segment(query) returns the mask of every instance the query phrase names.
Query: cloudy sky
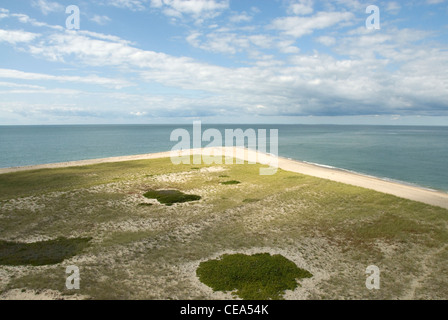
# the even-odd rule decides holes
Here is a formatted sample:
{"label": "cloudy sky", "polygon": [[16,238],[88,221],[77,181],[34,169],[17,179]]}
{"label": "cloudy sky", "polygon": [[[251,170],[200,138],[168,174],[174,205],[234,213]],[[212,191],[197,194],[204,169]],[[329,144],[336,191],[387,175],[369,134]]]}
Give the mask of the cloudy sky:
{"label": "cloudy sky", "polygon": [[[212,123],[312,123],[411,124],[448,125],[448,0],[369,1],[359,0],[96,0],[91,1],[63,0],[0,0],[0,124],[86,124],[119,123],[189,123],[197,119]],[[66,7],[74,4],[80,9],[80,30],[68,30]],[[366,29],[366,7],[376,5],[380,11],[380,29]]]}

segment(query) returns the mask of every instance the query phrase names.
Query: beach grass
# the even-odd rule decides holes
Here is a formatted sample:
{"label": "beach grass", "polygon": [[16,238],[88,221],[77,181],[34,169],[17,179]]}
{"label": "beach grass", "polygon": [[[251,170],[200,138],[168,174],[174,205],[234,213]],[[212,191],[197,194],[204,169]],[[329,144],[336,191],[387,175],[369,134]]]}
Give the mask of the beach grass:
{"label": "beach grass", "polygon": [[[302,286],[285,291],[283,298],[336,299],[448,299],[448,277],[445,271],[448,252],[448,210],[353,186],[282,170],[271,176],[259,176],[260,165],[245,164],[231,165],[175,165],[167,158],[18,172],[0,175],[0,240],[18,243],[37,243],[63,237],[68,239],[91,238],[87,247],[55,264],[36,267],[31,265],[11,266],[0,265],[0,297],[15,289],[39,290],[52,289],[67,295],[80,294],[95,299],[202,299],[233,298],[200,282],[195,272],[201,263],[229,254],[253,255],[259,253],[279,254],[314,276],[301,281]],[[150,190],[177,190],[183,194],[200,196],[202,200],[166,205],[139,205],[148,201],[143,195]],[[77,264],[81,273],[81,289],[75,292],[65,289],[65,267]],[[366,267],[375,264],[381,271],[381,290],[368,290],[365,285]],[[223,176],[236,177],[240,183],[231,187],[221,184]]]}

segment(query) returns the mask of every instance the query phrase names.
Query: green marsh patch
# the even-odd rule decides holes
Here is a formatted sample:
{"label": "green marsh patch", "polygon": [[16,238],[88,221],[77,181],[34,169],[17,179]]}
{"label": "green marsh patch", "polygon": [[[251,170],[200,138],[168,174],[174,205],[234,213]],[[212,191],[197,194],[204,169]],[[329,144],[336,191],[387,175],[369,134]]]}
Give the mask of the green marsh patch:
{"label": "green marsh patch", "polygon": [[25,243],[4,241],[0,241],[0,265],[9,265],[13,266],[24,265],[29,265],[36,266],[57,264],[80,253],[88,244],[91,238],[74,238],[70,239],[64,238],[58,238],[53,240],[30,243]]}
{"label": "green marsh patch", "polygon": [[156,199],[161,203],[170,206],[176,203],[183,203],[192,201],[196,201],[201,199],[201,197],[197,195],[186,194],[178,190],[150,190],[143,195],[149,199]]}
{"label": "green marsh patch", "polygon": [[282,299],[285,290],[294,290],[298,285],[297,279],[309,278],[313,276],[311,273],[303,269],[298,268],[293,262],[280,255],[271,255],[268,253],[261,253],[259,254],[249,255],[241,254],[223,255],[220,259],[207,261],[200,264],[197,270],[197,275],[202,282],[210,287],[215,291],[234,291],[241,299],[252,300]]}

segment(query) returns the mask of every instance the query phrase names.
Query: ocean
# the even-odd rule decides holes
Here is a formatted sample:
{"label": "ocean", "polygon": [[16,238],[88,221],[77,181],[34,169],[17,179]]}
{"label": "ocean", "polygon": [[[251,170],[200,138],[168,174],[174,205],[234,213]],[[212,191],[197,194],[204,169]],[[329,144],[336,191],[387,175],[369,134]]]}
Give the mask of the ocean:
{"label": "ocean", "polygon": [[[448,127],[410,126],[366,126],[344,125],[203,125],[201,129],[216,128],[222,132],[226,129],[279,129],[279,156],[342,169],[437,190],[448,192]],[[170,134],[174,129],[183,128],[192,131],[192,125],[62,125],[58,126],[0,126],[0,168],[100,158],[168,151],[177,143],[170,141]],[[204,141],[203,146],[209,144]]]}

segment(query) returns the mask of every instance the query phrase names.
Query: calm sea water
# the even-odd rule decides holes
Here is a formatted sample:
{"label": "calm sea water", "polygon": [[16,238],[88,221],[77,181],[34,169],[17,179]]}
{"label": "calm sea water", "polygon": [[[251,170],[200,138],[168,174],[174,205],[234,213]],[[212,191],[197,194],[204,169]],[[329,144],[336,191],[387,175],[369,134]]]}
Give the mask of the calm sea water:
{"label": "calm sea water", "polygon": [[[448,127],[356,126],[305,125],[212,125],[219,130],[242,128],[267,129],[279,129],[279,156],[286,157],[339,168],[388,179],[396,180],[430,188],[448,191]],[[170,133],[177,128],[185,128],[191,132],[191,126],[171,125],[97,125],[71,126],[0,126],[0,167],[10,167],[138,154],[158,152],[171,150],[175,143],[170,141]],[[203,130],[212,126],[203,125]]]}

